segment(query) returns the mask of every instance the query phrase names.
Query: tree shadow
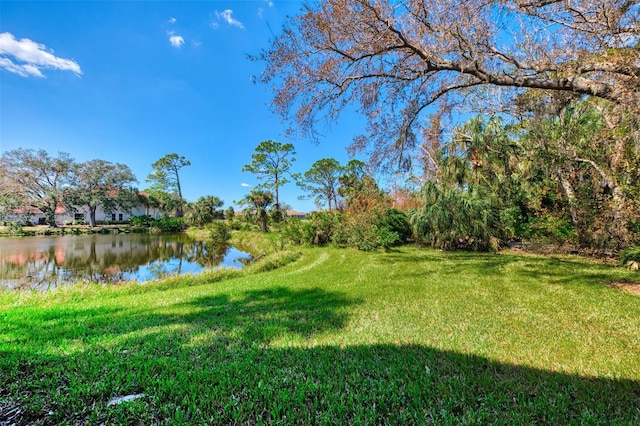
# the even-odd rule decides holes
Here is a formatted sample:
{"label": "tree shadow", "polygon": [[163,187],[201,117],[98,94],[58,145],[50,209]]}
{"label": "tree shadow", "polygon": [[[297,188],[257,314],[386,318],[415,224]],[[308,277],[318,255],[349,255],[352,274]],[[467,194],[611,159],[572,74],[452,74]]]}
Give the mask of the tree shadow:
{"label": "tree shadow", "polygon": [[[300,424],[452,424],[456,423],[539,424],[637,424],[640,419],[640,381],[627,379],[595,378],[502,363],[482,357],[417,345],[320,345],[314,340],[324,333],[341,330],[347,323],[349,309],[362,302],[344,294],[315,288],[294,289],[278,287],[239,293],[202,296],[161,309],[78,309],[34,311],[25,319],[33,325],[15,324],[0,342],[0,399],[20,405],[21,415],[15,424],[248,424],[271,423]],[[145,394],[143,398],[121,406],[107,407],[107,402],[116,395]],[[69,350],[53,352],[40,344],[69,346]],[[74,351],[72,342],[85,343]]]}
{"label": "tree shadow", "polygon": [[585,260],[567,258],[558,256],[549,256],[545,257],[508,254],[503,253],[443,252],[433,250],[429,252],[423,252],[419,254],[397,253],[388,253],[380,257],[380,263],[397,265],[407,264],[406,268],[399,266],[408,275],[412,274],[416,277],[424,277],[424,271],[416,272],[416,264],[426,265],[431,262],[430,271],[440,271],[446,268],[446,274],[454,276],[458,275],[499,276],[504,275],[507,268],[514,267],[513,271],[523,278],[531,278],[553,284],[579,284],[600,285],[611,280],[612,269],[610,265],[591,263]]}
{"label": "tree shadow", "polygon": [[181,317],[180,322],[204,329],[213,327],[217,334],[227,334],[234,331],[234,337],[244,343],[253,344],[257,343],[266,344],[278,335],[291,334],[306,338],[318,333],[342,329],[348,318],[346,307],[361,303],[361,301],[336,292],[329,292],[316,288],[294,290],[284,287],[277,287],[266,289],[245,291],[240,299],[232,299],[226,295],[200,297],[183,305],[189,308],[198,308],[194,312]]}

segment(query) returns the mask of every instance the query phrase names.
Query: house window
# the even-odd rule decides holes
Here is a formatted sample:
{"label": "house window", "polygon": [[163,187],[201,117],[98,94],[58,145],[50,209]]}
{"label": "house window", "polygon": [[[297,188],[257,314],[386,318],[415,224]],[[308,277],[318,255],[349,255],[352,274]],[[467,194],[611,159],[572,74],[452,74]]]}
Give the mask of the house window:
{"label": "house window", "polygon": [[115,221],[116,219],[116,214],[114,213],[112,213],[112,221]]}
{"label": "house window", "polygon": [[123,221],[123,214],[121,213],[119,213],[118,218],[119,221]]}
{"label": "house window", "polygon": [[74,220],[84,220],[84,218],[85,218],[83,213],[75,213],[74,216]]}

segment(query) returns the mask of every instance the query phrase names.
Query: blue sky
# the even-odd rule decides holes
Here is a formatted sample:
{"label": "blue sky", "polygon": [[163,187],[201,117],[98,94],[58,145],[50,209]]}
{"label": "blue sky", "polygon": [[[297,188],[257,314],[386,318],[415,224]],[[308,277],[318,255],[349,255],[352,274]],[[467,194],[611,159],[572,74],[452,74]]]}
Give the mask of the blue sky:
{"label": "blue sky", "polygon": [[[280,30],[286,16],[299,13],[301,2],[250,1],[1,1],[0,7],[0,152],[18,148],[46,149],[49,153],[67,152],[79,162],[97,158],[127,164],[136,174],[141,189],[146,187],[145,177],[151,172],[151,163],[166,154],[175,152],[189,159],[192,165],[183,169],[181,175],[184,196],[191,202],[204,195],[219,195],[227,206],[240,199],[259,181],[252,174],[241,172],[259,142],[269,139],[293,143],[298,151],[294,172],[305,172],[315,160],[332,156],[344,164],[349,160],[345,149],[355,135],[363,132],[362,121],[353,117],[345,119],[327,132],[318,145],[306,140],[296,140],[285,137],[287,125],[269,110],[271,95],[268,87],[254,83],[252,77],[259,75],[263,65],[246,59],[248,54],[258,54]],[[315,209],[313,202],[297,200],[302,193],[293,183],[281,188],[280,199],[298,210],[309,211]]]}

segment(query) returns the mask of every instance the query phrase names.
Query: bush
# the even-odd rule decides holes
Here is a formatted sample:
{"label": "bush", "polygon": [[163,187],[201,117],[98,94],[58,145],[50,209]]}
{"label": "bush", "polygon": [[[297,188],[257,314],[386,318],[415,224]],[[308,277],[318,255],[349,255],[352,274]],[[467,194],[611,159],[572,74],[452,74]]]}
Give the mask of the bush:
{"label": "bush", "polygon": [[621,263],[627,267],[633,270],[640,270],[640,247],[636,247],[630,248],[622,252],[621,259]]}
{"label": "bush", "polygon": [[[389,233],[389,235],[384,236],[382,239],[386,241],[392,234],[396,234],[395,240],[392,244],[400,242],[405,242],[413,237],[413,230],[406,214],[405,213],[394,208],[392,208],[385,211],[384,215],[378,220],[376,224],[380,231],[381,232]],[[381,246],[386,247],[383,243]]]}
{"label": "bush", "polygon": [[167,217],[159,219],[153,220],[151,224],[152,231],[165,232],[178,232],[182,231],[186,228],[183,218],[178,218]]}
{"label": "bush", "polygon": [[383,248],[387,249],[401,241],[401,237],[399,235],[396,231],[392,231],[389,227],[384,226],[380,227],[374,225],[373,230],[377,243]]}
{"label": "bush", "polygon": [[316,245],[325,245],[331,243],[333,240],[333,231],[336,223],[340,222],[342,220],[340,213],[332,212],[315,212],[310,217],[310,219],[312,226],[307,228],[307,235],[308,243]]}
{"label": "bush", "polygon": [[293,244],[300,245],[306,244],[305,231],[305,224],[300,219],[294,218],[290,218],[292,219],[287,219],[281,227],[280,232],[283,238],[284,238]]}
{"label": "bush", "polygon": [[349,228],[349,236],[348,243],[360,250],[365,251],[372,251],[378,249],[378,239],[373,227],[361,225],[362,224],[353,223]]}
{"label": "bush", "polygon": [[226,243],[231,237],[231,229],[230,225],[226,222],[222,220],[217,220],[207,225],[207,229],[209,230],[209,238],[215,243]]}
{"label": "bush", "polygon": [[575,230],[570,220],[549,214],[546,214],[532,219],[524,236],[531,238],[540,238],[546,240],[551,240],[560,243],[564,243],[574,238],[575,236]]}
{"label": "bush", "polygon": [[497,236],[499,236],[497,208],[490,194],[486,193],[482,188],[473,186],[464,190],[457,187],[440,187],[432,182],[427,182],[423,188],[425,207],[411,218],[415,226],[417,237],[424,243],[441,249],[452,250],[462,249],[478,251],[497,250]]}
{"label": "bush", "polygon": [[315,212],[310,215],[308,219],[302,220],[295,218],[290,218],[285,221],[280,228],[281,235],[293,244],[304,245],[326,245],[332,243],[340,244],[344,238],[342,219],[342,215],[337,212]]}
{"label": "bush", "polygon": [[143,216],[136,216],[129,219],[129,224],[134,227],[150,227],[153,223],[155,221],[151,216],[145,215],[141,215]]}

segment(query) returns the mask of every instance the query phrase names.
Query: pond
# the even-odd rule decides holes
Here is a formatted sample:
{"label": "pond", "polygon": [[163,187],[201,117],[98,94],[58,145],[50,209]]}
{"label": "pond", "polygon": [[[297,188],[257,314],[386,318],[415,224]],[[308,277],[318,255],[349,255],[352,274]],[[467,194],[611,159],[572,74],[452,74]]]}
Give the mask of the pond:
{"label": "pond", "polygon": [[142,282],[171,275],[198,272],[220,266],[240,268],[250,260],[250,255],[228,245],[218,245],[211,242],[196,240],[184,234],[94,234],[86,235],[11,238],[7,237],[0,238],[0,288],[23,290],[44,290],[79,281],[105,283],[132,281]]}

